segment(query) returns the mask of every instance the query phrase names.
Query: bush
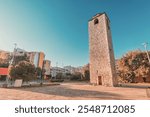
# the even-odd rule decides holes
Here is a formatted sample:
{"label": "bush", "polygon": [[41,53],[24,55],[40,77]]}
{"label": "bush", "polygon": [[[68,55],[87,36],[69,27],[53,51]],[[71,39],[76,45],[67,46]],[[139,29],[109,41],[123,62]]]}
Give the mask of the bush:
{"label": "bush", "polygon": [[61,73],[57,73],[56,78],[57,79],[62,79],[63,78],[63,74]]}
{"label": "bush", "polygon": [[73,73],[70,79],[71,80],[81,80],[81,75],[83,74],[79,73],[75,73],[74,75]]}

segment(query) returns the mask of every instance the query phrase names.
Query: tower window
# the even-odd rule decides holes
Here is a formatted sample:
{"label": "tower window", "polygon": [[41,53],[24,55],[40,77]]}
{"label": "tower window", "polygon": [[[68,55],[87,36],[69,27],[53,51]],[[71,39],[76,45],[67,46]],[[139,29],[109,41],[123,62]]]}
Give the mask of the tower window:
{"label": "tower window", "polygon": [[97,19],[94,20],[94,25],[98,24],[99,22],[99,20]]}

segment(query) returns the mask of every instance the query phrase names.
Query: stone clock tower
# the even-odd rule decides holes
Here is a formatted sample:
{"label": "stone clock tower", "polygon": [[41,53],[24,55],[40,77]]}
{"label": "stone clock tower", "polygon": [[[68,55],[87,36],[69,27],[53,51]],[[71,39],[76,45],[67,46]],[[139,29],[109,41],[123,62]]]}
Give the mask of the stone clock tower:
{"label": "stone clock tower", "polygon": [[89,41],[90,59],[90,80],[91,84],[101,85],[106,86],[115,86],[117,83],[116,78],[115,63],[113,47],[112,43],[111,32],[109,23],[110,23],[109,19],[106,13],[101,13],[96,15],[88,22],[89,34]]}

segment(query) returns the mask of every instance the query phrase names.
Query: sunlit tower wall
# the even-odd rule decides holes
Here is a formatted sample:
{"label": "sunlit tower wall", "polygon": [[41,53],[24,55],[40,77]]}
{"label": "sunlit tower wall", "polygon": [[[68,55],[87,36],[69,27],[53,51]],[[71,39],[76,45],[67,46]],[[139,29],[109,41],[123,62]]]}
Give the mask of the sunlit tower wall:
{"label": "sunlit tower wall", "polygon": [[115,86],[117,85],[116,76],[115,61],[113,48],[111,34],[110,25],[110,21],[106,13],[100,13],[91,18],[88,23],[89,35],[89,45],[90,63],[90,80],[91,84],[101,85],[106,86]]}

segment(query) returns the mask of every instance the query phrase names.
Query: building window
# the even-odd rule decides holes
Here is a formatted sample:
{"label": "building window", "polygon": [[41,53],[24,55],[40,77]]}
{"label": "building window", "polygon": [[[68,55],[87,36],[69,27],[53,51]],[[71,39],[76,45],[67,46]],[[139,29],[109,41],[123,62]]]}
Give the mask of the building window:
{"label": "building window", "polygon": [[98,24],[99,22],[99,20],[97,19],[94,20],[94,25]]}

